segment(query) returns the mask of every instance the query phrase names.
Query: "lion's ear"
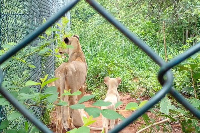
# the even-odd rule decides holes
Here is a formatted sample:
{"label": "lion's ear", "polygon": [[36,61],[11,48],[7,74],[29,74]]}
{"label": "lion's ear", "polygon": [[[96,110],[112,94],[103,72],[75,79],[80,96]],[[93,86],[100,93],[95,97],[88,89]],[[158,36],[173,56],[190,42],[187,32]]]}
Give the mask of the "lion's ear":
{"label": "lion's ear", "polygon": [[73,37],[76,37],[79,41],[79,36],[77,35],[73,35]]}
{"label": "lion's ear", "polygon": [[104,78],[104,82],[107,86],[108,80],[109,82],[110,76],[109,78],[108,76]]}
{"label": "lion's ear", "polygon": [[121,78],[119,77],[116,78],[118,83],[119,85],[121,82]]}
{"label": "lion's ear", "polygon": [[69,43],[69,39],[66,37],[64,40],[64,41],[67,45]]}

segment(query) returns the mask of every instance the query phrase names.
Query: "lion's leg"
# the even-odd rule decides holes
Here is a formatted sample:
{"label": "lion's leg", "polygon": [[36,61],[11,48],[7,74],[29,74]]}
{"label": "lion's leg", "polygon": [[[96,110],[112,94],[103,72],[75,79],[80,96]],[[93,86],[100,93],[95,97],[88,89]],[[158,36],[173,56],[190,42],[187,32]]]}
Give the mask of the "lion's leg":
{"label": "lion's leg", "polygon": [[[62,133],[63,129],[65,129],[67,131],[69,127],[68,123],[66,121],[66,117],[69,116],[69,113],[67,113],[67,109],[66,108],[68,107],[62,106],[58,106],[58,112],[57,110],[58,118],[58,125],[59,123],[58,127],[59,133]],[[58,86],[59,97],[59,101],[63,101],[68,103],[68,98],[67,96],[63,96],[64,91],[65,87],[68,87],[65,84],[66,80],[65,82],[65,77],[64,73],[58,73],[58,76],[56,77],[59,77]]]}
{"label": "lion's leg", "polygon": [[[115,125],[118,125],[120,123],[120,119],[119,118],[115,120]],[[119,112],[118,110],[117,112],[115,108],[115,110],[118,114]],[[116,109],[119,110],[119,108]]]}
{"label": "lion's leg", "polygon": [[108,133],[108,128],[109,120],[106,118],[102,116],[102,121],[103,129],[105,133]]}
{"label": "lion's leg", "polygon": [[56,133],[61,133],[61,132],[63,128],[62,121],[61,110],[61,106],[57,106],[56,111],[57,113],[56,114],[57,118],[56,123]]}
{"label": "lion's leg", "polygon": [[[56,133],[61,133],[63,128],[62,121],[62,111],[61,106],[57,106],[56,109],[56,118],[57,116],[56,125]],[[60,91],[60,87],[57,86],[59,94],[58,95],[58,99],[61,100],[61,99],[60,95],[63,93]]]}
{"label": "lion's leg", "polygon": [[[79,109],[75,109],[74,111],[74,109],[70,109],[70,113],[72,120],[74,126],[78,127],[83,126],[83,118],[82,117],[84,116],[83,111]],[[70,105],[73,105],[77,103],[78,101],[78,97],[76,96],[70,96]]]}
{"label": "lion's leg", "polygon": [[115,124],[115,120],[110,120],[110,129],[113,129]]}
{"label": "lion's leg", "polygon": [[[75,125],[73,123],[73,109],[72,109],[69,107],[69,112],[70,120],[71,124],[70,122],[70,127],[75,127]],[[73,105],[76,103],[73,101],[73,96],[69,96],[69,106]]]}
{"label": "lion's leg", "polygon": [[[63,113],[62,117],[63,121],[63,125],[66,131],[69,131],[67,130],[71,129],[75,127],[71,126],[72,121],[70,117],[70,113],[69,110],[70,112],[69,107],[70,105],[66,106],[63,106]],[[64,96],[64,101],[67,103],[69,103],[69,96]]]}

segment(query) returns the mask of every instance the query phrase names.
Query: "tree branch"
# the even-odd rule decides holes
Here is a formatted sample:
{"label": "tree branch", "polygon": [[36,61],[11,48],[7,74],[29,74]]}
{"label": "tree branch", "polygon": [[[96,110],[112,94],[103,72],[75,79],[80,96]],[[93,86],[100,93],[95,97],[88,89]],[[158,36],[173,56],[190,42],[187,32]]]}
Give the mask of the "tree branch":
{"label": "tree branch", "polygon": [[[135,133],[140,133],[147,129],[152,127],[156,125],[158,125],[164,123],[171,120],[169,119],[171,118],[166,118],[168,119],[165,119],[161,121],[154,123],[138,131]],[[176,118],[181,116],[175,116],[177,117],[173,117]]]}

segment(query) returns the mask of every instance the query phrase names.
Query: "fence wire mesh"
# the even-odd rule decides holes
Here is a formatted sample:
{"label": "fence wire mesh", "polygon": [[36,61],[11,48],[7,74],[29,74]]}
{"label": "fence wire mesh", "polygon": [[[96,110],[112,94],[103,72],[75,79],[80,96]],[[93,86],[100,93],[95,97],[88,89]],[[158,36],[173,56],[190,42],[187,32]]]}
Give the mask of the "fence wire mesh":
{"label": "fence wire mesh", "polygon": [[[42,1],[33,0],[21,1],[13,0],[9,1],[3,0],[0,3],[0,43],[1,49],[6,47],[6,45],[13,46],[16,44],[35,29],[56,12],[64,5],[68,2],[67,1],[61,0],[40,0]],[[13,90],[17,90],[16,86],[23,85],[26,81],[30,80],[34,80],[39,81],[39,78],[44,77],[44,74],[48,73],[50,79],[54,74],[54,56],[42,57],[39,54],[35,53],[31,55],[23,61],[24,60],[20,58],[26,53],[27,55],[31,53],[31,49],[27,48],[22,51],[18,53],[18,61],[14,60],[9,60],[7,64],[2,66],[4,77],[4,86],[12,93]],[[3,106],[5,107],[0,106],[0,122],[9,114],[15,109],[10,106]],[[14,127],[19,129],[21,125],[24,126],[25,119],[21,117],[21,120],[13,121],[8,127],[12,129]],[[35,115],[39,120],[44,110],[38,107],[31,107],[30,110],[32,110]],[[38,38],[29,44],[34,47],[39,47],[40,39]],[[46,47],[50,48],[52,51],[52,55],[54,55],[53,51],[54,47],[54,43],[52,43]],[[32,67],[30,64],[35,64]],[[30,65],[26,65],[23,63],[29,64]],[[29,103],[32,101],[28,101]]]}
{"label": "fence wire mesh", "polygon": [[[170,70],[173,67],[177,65],[186,59],[200,50],[200,44],[195,45],[189,49],[184,53],[171,60],[170,62],[166,62],[159,56],[146,44],[131,32],[104,9],[99,3],[94,0],[87,0],[88,3],[104,17],[120,31],[136,45],[140,47],[148,56],[152,58],[152,60],[160,66],[160,70],[158,75],[158,79],[163,87],[157,94],[149,100],[149,102],[140,109],[135,112],[128,118],[123,121],[113,129],[109,132],[113,133],[118,132],[134,121],[161,100],[165,95],[169,93],[180,103],[187,109],[195,116],[200,120],[200,111],[195,108],[179,93],[172,87],[173,81],[173,76]],[[0,57],[0,65],[7,60],[13,55],[15,54],[29,43],[35,39],[50,26],[54,23],[75,5],[80,0],[74,0],[65,6],[45,23],[28,35],[25,39],[20,42],[13,48],[5,54]],[[51,132],[46,126],[41,123],[34,117],[24,109],[20,109],[20,104],[13,99],[13,98],[2,86],[0,91],[3,96],[10,102],[29,120],[39,129],[43,132]],[[41,6],[47,3],[52,5],[53,1],[48,2],[44,2],[35,3],[34,1],[25,2],[31,11],[33,7],[37,8],[39,13],[43,14],[48,13],[52,14],[47,8],[43,10]],[[7,36],[7,38],[13,38],[17,37],[21,39],[21,35],[25,34],[23,29],[19,35],[19,33],[13,37],[12,33],[8,35],[2,34],[1,38]],[[37,16],[36,11],[29,17],[35,19],[30,22],[37,22]],[[8,29],[10,28],[4,29],[8,32],[22,29],[14,27],[17,29]],[[1,73],[0,78],[1,84],[3,80],[3,73]],[[33,27],[27,27],[27,29],[33,29]],[[23,14],[28,11],[24,10],[24,12],[20,12]],[[2,16],[7,17],[6,12],[5,14]],[[163,78],[166,74],[166,80]],[[29,5],[30,3],[34,3],[33,5]],[[15,7],[21,7],[20,5]],[[18,17],[22,16],[18,14]],[[32,25],[37,24],[39,23],[35,23]],[[30,16],[26,14],[25,16]],[[12,21],[14,20],[10,19]],[[23,18],[22,19],[23,22]]]}

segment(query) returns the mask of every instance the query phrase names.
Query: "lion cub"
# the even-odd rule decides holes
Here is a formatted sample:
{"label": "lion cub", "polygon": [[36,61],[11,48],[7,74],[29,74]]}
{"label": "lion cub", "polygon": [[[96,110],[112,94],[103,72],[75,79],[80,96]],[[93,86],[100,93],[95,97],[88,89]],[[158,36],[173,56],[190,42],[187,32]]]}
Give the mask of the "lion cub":
{"label": "lion cub", "polygon": [[[111,102],[112,104],[108,106],[104,106],[100,109],[106,109],[117,110],[115,109],[115,105],[119,100],[120,102],[120,97],[118,92],[117,90],[118,86],[121,82],[121,78],[118,77],[116,78],[105,77],[104,79],[104,83],[107,85],[108,89],[105,100],[103,101]],[[103,129],[105,133],[109,132],[108,131],[108,126],[110,125],[111,130],[113,127],[114,129],[115,121],[116,120],[110,120],[104,117],[102,119]]]}

